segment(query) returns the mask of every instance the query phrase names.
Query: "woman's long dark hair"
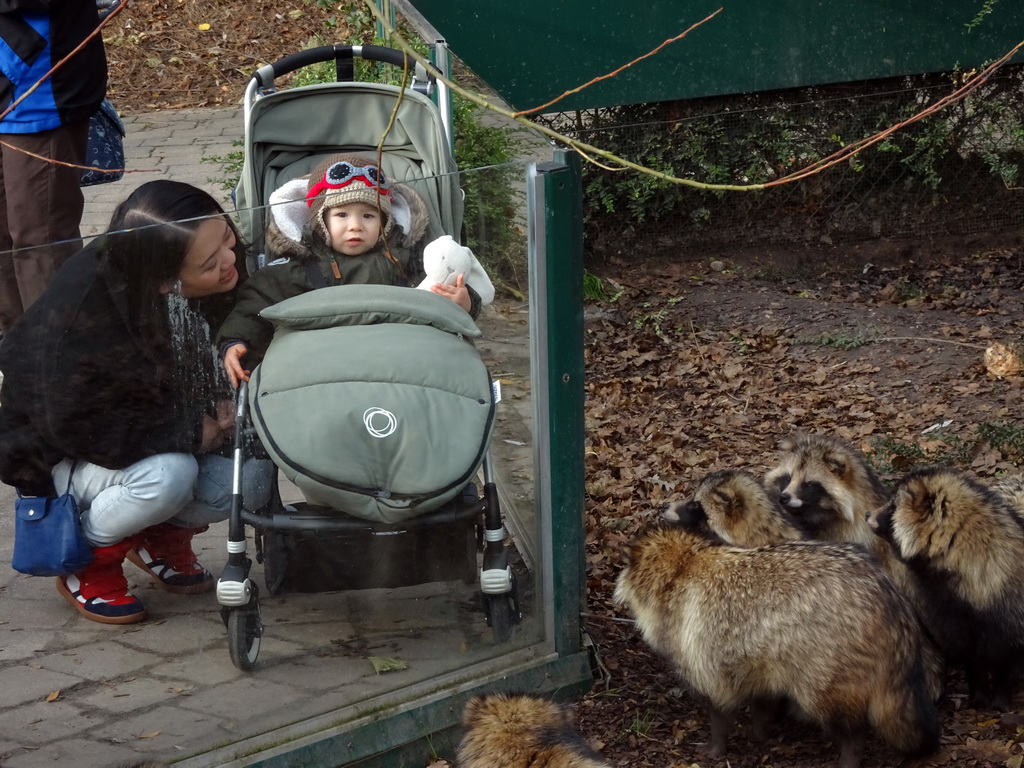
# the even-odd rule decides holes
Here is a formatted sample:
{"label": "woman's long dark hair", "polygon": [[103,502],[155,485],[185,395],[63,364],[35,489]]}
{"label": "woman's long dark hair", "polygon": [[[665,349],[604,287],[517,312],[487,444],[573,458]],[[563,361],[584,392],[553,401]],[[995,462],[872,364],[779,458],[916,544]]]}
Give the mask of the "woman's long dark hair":
{"label": "woman's long dark hair", "polygon": [[234,298],[234,290],[193,301],[174,295],[167,295],[167,288],[177,280],[186,256],[202,223],[215,215],[223,217],[236,235],[235,256],[240,280],[245,274],[245,247],[237,230],[215,199],[206,192],[189,184],[167,180],[156,180],[140,186],[114,211],[102,251],[102,264],[112,288],[121,294],[129,325],[142,342],[156,369],[156,375],[169,376],[175,396],[171,405],[180,424],[196,424],[199,414],[211,411],[216,400],[223,395],[227,384],[212,341],[213,330],[231,308]]}
{"label": "woman's long dark hair", "polygon": [[[131,193],[116,209],[110,221],[107,240],[103,248],[103,263],[106,270],[124,282],[126,302],[131,321],[144,328],[154,328],[161,303],[159,299],[161,287],[177,279],[185,257],[203,221],[212,216],[225,216],[223,208],[210,194],[190,184],[169,180],[155,180],[144,184]],[[225,217],[236,236],[236,265],[242,278],[245,274],[245,246],[235,224]]]}

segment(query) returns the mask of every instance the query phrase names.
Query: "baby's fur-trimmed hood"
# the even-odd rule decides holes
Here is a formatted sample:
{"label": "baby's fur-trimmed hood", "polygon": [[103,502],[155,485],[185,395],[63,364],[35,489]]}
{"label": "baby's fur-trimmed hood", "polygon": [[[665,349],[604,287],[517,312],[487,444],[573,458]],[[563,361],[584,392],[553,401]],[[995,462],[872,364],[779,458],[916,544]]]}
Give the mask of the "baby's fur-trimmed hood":
{"label": "baby's fur-trimmed hood", "polygon": [[[302,260],[313,256],[311,249],[303,242],[302,238],[320,236],[317,230],[309,228],[308,209],[304,197],[289,195],[289,185],[284,185],[271,196],[270,217],[265,239],[265,250],[269,260],[285,257]],[[392,185],[393,207],[395,224],[388,238],[389,246],[397,248],[412,248],[425,236],[429,223],[429,215],[426,203],[416,191],[405,185],[396,183]],[[297,189],[299,184],[290,183]]]}

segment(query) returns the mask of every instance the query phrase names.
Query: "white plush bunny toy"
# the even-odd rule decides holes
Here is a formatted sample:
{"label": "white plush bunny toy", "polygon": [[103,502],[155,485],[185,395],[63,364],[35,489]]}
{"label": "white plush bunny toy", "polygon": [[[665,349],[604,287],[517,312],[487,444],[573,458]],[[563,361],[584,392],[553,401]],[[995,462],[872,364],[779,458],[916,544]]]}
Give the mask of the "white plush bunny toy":
{"label": "white plush bunny toy", "polygon": [[423,261],[426,277],[416,288],[428,290],[437,283],[455,285],[458,274],[463,274],[466,285],[471,285],[479,296],[483,305],[487,305],[493,301],[495,291],[491,280],[471,250],[467,247],[460,245],[449,235],[444,235],[427,244],[424,249]]}

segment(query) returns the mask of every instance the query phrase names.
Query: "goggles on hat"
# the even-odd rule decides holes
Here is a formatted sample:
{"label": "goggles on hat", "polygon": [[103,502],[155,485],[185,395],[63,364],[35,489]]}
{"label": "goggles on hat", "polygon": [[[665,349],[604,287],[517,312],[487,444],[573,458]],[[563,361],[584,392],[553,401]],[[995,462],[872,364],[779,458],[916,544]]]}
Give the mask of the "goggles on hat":
{"label": "goggles on hat", "polygon": [[360,180],[368,187],[377,189],[379,195],[391,196],[390,186],[382,171],[376,165],[356,166],[346,161],[340,161],[329,166],[324,175],[309,191],[306,196],[307,205],[312,208],[314,199],[322,192],[330,189],[334,190],[347,187],[354,181]]}

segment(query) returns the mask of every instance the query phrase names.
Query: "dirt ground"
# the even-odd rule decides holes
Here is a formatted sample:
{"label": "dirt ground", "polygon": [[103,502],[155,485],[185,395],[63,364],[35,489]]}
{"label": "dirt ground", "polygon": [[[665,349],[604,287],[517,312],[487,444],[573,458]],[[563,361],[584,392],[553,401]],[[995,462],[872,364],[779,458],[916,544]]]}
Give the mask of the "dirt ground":
{"label": "dirt ground", "polygon": [[[712,470],[741,467],[762,475],[771,465],[777,441],[800,430],[841,435],[860,447],[888,483],[913,465],[936,462],[966,467],[982,478],[1016,470],[1024,455],[1020,375],[996,377],[985,366],[985,351],[993,342],[1018,343],[1024,336],[1024,250],[1017,232],[931,250],[914,243],[873,244],[870,262],[860,248],[789,254],[781,251],[642,262],[614,261],[593,269],[612,287],[614,299],[587,305],[587,406],[588,630],[599,648],[609,678],[577,706],[582,729],[617,766],[761,766],[809,768],[836,758],[836,748],[814,727],[785,722],[767,743],[752,742],[741,717],[726,761],[705,760],[699,747],[708,737],[707,714],[664,662],[651,653],[610,596],[625,542],[654,521],[665,500],[686,497],[700,478]],[[1020,765],[1021,697],[1012,714],[967,709],[963,681],[955,671],[942,705],[942,752],[916,765],[969,766]],[[871,739],[865,766],[896,766],[900,756]]]}
{"label": "dirt ground", "polygon": [[[573,706],[583,735],[615,766],[814,768],[835,758],[834,746],[814,727],[783,722],[768,743],[753,743],[741,720],[725,761],[705,760],[699,746],[708,736],[706,713],[664,662],[650,652],[610,597],[623,546],[667,499],[685,496],[701,476],[714,469],[743,466],[761,474],[771,463],[776,441],[798,430],[842,434],[862,449],[889,482],[912,464],[937,461],[965,466],[984,478],[1015,469],[1024,456],[1020,375],[998,377],[987,370],[983,355],[992,342],[1017,343],[1024,337],[1024,240],[1018,231],[985,238],[869,244],[825,251],[751,249],[639,262],[634,254],[587,265],[607,286],[607,299],[589,303],[586,309],[588,601],[585,627],[597,646],[606,678]],[[254,68],[300,49],[328,29],[344,40],[348,3],[299,2],[284,5],[263,0],[130,0],[106,30],[111,99],[122,112],[236,104]],[[942,702],[942,751],[918,765],[1020,767],[1022,760],[1022,698],[1012,714],[967,709],[963,682],[956,673]],[[897,766],[900,757],[871,739],[865,766]]]}
{"label": "dirt ground", "polygon": [[348,32],[346,16],[352,3],[315,2],[308,0],[282,4],[261,0],[217,0],[211,3],[194,0],[121,0],[124,7],[109,20],[103,32],[109,67],[108,95],[119,111],[130,114],[160,109],[230,106],[239,104],[250,76],[258,67],[315,44],[346,40]]}

